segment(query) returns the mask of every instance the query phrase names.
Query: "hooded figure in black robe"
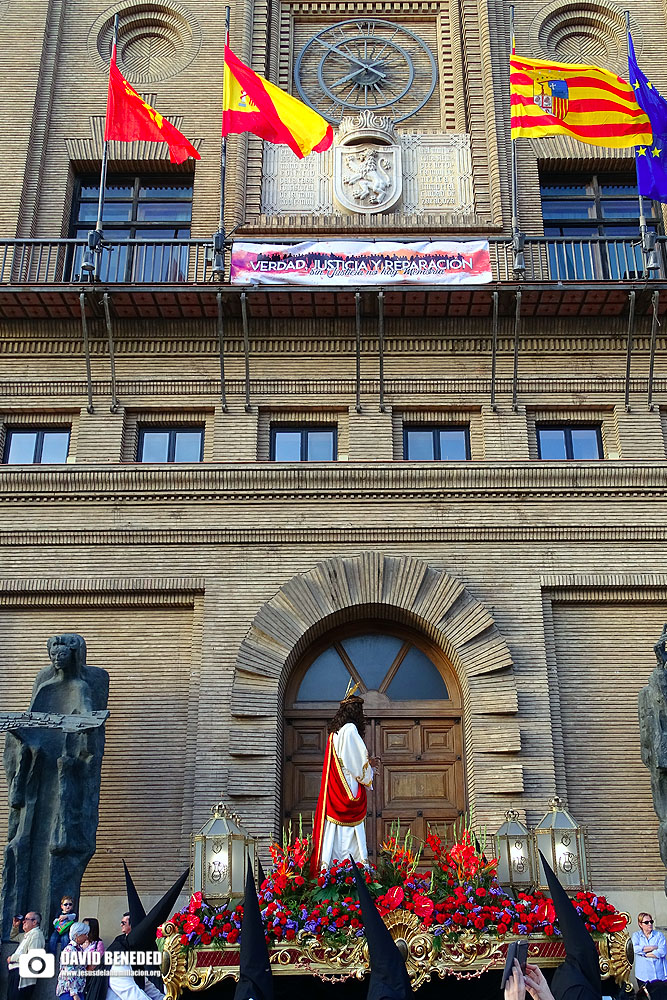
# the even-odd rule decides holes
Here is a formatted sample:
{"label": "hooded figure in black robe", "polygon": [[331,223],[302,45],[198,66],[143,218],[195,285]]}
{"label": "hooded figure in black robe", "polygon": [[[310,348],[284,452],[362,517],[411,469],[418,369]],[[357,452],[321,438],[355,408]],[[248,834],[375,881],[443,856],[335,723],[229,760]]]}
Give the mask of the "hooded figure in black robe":
{"label": "hooded figure in black robe", "polygon": [[[124,864],[131,929],[128,934],[119,934],[107,948],[107,952],[150,951],[156,950],[156,930],[172,913],[189,873],[188,868],[147,914],[125,863]],[[86,1000],[106,1000],[109,983],[109,975],[91,977],[86,989]],[[145,984],[145,977],[135,976],[134,981],[141,990]]]}
{"label": "hooded figure in black robe", "polygon": [[549,864],[540,851],[540,856],[546,876],[566,954],[566,961],[556,969],[551,982],[551,989],[555,1000],[601,1000],[602,992],[598,952],[593,939]]}
{"label": "hooded figure in black robe", "polygon": [[368,943],[369,961],[371,972],[367,1000],[406,1000],[413,992],[405,961],[382,919],[354,860],[352,859],[353,870],[358,894],[361,906],[365,935]]}
{"label": "hooded figure in black robe", "polygon": [[240,948],[240,978],[234,994],[234,1000],[273,1000],[274,993],[270,961],[252,868],[249,864],[247,871]]}

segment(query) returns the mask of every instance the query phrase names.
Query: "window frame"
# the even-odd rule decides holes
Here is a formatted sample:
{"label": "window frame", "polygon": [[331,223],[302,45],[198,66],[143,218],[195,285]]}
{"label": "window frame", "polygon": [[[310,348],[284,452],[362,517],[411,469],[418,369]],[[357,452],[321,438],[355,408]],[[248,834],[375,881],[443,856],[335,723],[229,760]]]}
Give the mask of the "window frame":
{"label": "window frame", "polygon": [[[182,462],[176,462],[175,458],[176,442],[177,433],[187,433],[198,432],[200,436],[200,443],[199,458],[195,461],[199,463],[203,462],[204,450],[205,425],[199,424],[177,424],[179,425],[161,423],[157,424],[148,423],[140,425],[137,429],[136,463],[141,464],[187,464],[193,460]],[[145,433],[167,432],[169,436],[167,448],[167,458],[162,461],[150,461],[142,459]]]}
{"label": "window frame", "polygon": [[[307,462],[314,461],[330,462],[338,460],[338,424],[314,423],[294,423],[270,423],[270,436],[269,461],[289,461],[276,459],[276,433],[282,431],[294,433],[299,432],[301,436],[300,443],[300,459],[291,461]],[[332,432],[333,457],[329,459],[308,459],[308,434],[312,432],[320,432],[324,430]]]}
{"label": "window frame", "polygon": [[[583,423],[573,422],[569,423],[549,422],[541,421],[535,425],[538,459],[545,461],[601,461],[605,459],[601,423]],[[598,448],[598,457],[594,459],[585,459],[575,458],[573,454],[572,430],[595,430]],[[565,459],[551,459],[542,457],[541,436],[541,430],[560,430],[564,431]]]}
{"label": "window frame", "polygon": [[[194,174],[190,172],[174,173],[167,171],[141,173],[120,173],[107,176],[105,191],[112,185],[132,186],[132,196],[115,199],[105,194],[105,203],[121,203],[130,205],[130,218],[123,220],[103,220],[102,227],[105,238],[110,241],[118,240],[120,245],[108,248],[100,263],[101,278],[108,283],[124,283],[134,280],[135,269],[152,271],[151,282],[160,283],[165,280],[160,273],[165,261],[161,253],[159,263],[152,257],[148,263],[148,251],[138,245],[122,246],[125,241],[138,239],[146,242],[160,244],[167,240],[189,241],[192,237],[192,216],[194,201]],[[142,221],[138,218],[139,206],[161,201],[160,198],[140,198],[141,188],[159,185],[191,188],[188,197],[161,199],[172,205],[189,204],[191,217],[187,221],[171,219]],[[95,229],[96,220],[85,221],[78,219],[81,204],[97,205],[99,194],[99,178],[89,174],[81,174],[75,178],[72,195],[69,232],[70,239],[83,240]],[[176,245],[170,249],[167,260],[168,267],[183,267],[183,273],[187,274],[189,254],[186,247]],[[82,261],[82,249],[78,247],[68,249],[66,269],[72,280],[77,280]],[[81,192],[85,186],[97,187],[97,196],[82,199]],[[165,229],[171,230],[170,235],[156,235]]]}
{"label": "window frame", "polygon": [[[59,426],[55,425],[41,426],[9,426],[5,428],[2,457],[2,465],[21,465],[26,463],[9,463],[9,456],[12,436],[17,433],[36,435],[32,462],[28,463],[33,465],[40,464],[54,464],[61,465],[66,464],[69,456],[71,441],[72,428],[71,424]],[[44,439],[44,434],[61,434],[65,432],[68,436],[66,453],[63,462],[53,463],[42,463]]]}
{"label": "window frame", "polygon": [[[132,233],[129,238],[135,240],[134,229],[164,229],[170,222],[174,223],[174,229],[187,228],[191,230],[192,224],[192,209],[189,222],[166,219],[166,221],[151,220],[143,221],[138,219],[138,206],[161,199],[143,199],[139,197],[141,188],[162,184],[169,186],[168,182],[173,180],[173,187],[192,186],[192,191],[189,197],[163,199],[174,205],[187,204],[193,207],[194,185],[194,174],[189,172],[181,174],[166,172],[154,173],[126,173],[112,174],[107,177],[105,191],[112,185],[130,184],[133,190],[131,198],[116,198],[105,196],[105,202],[127,202],[132,206],[130,219],[103,221],[103,230],[108,238],[113,239],[112,231],[130,229]],[[99,176],[83,174],[75,178],[72,200],[70,231],[71,238],[76,238],[76,229],[86,229],[87,223],[77,219],[78,211],[82,202],[81,191],[84,186],[97,186],[98,194],[95,198],[86,198],[82,201],[97,204],[99,194]],[[90,221],[89,230],[95,229],[95,221]]]}
{"label": "window frame", "polygon": [[[403,461],[439,461],[443,462],[464,461],[471,461],[470,424],[465,424],[403,423]],[[410,458],[408,454],[408,434],[412,431],[431,431],[433,435],[433,447],[434,455],[433,459]],[[465,451],[465,459],[452,459],[442,458],[440,454],[440,431],[462,431],[464,435]]]}
{"label": "window frame", "polygon": [[[605,228],[628,226],[630,238],[638,238],[639,226],[639,193],[607,195],[602,193],[602,188],[606,183],[637,188],[637,182],[630,173],[607,173],[603,171],[594,173],[553,174],[547,173],[540,177],[540,198],[544,228],[578,228],[591,230],[597,228],[597,236],[605,237]],[[587,218],[545,217],[544,210],[545,203],[586,202],[593,200],[596,215]],[[611,200],[637,204],[637,216],[605,216],[603,212],[604,203]],[[589,188],[588,193],[564,196],[543,193],[543,187],[560,183],[580,184]],[[652,200],[644,199],[645,215],[649,224],[654,224],[656,231],[659,231],[660,217]],[[552,238],[569,238],[564,236],[558,237],[551,233]],[[586,239],[587,233],[581,236]]]}
{"label": "window frame", "polygon": [[[639,247],[640,218],[638,185],[633,173],[596,171],[594,172],[558,173],[546,172],[540,176],[540,198],[544,237],[549,248],[549,268],[558,278],[596,280],[625,280],[641,278],[644,268],[642,253]],[[576,206],[577,202],[592,203],[593,215],[581,217],[548,216],[548,206],[555,204]],[[647,224],[647,231],[661,235],[664,229],[660,210],[651,199],[644,199],[644,214]],[[635,208],[635,215],[604,215],[604,206],[610,202],[625,203]],[[564,194],[544,193],[546,187],[577,186],[584,187],[584,193]],[[633,193],[604,194],[604,185],[631,188]],[[658,245],[662,274],[664,257]]]}

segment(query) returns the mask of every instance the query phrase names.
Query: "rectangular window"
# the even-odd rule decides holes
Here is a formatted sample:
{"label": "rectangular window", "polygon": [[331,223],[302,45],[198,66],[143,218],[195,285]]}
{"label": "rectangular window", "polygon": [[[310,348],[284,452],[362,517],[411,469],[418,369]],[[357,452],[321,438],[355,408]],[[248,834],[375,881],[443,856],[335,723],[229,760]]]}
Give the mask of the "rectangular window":
{"label": "rectangular window", "polygon": [[[540,185],[544,233],[547,240],[551,279],[633,279],[642,277],[644,265],[639,239],[639,200],[635,176],[618,174],[596,174],[568,178],[562,174],[542,176]],[[643,204],[649,232],[659,232],[659,216],[652,201],[645,199]]]}
{"label": "rectangular window", "polygon": [[599,426],[589,426],[573,424],[556,426],[541,425],[536,427],[539,458],[545,460],[597,460],[603,457],[601,430]]}
{"label": "rectangular window", "polygon": [[[190,176],[161,177],[157,175],[111,177],[107,180],[103,213],[103,233],[106,240],[117,241],[132,239],[151,241],[153,246],[113,246],[105,250],[100,259],[100,280],[108,282],[148,281],[165,282],[187,281],[188,273],[188,248],[160,241],[189,239],[191,234],[193,182]],[[94,178],[80,178],[75,185],[72,215],[71,236],[83,240],[96,225],[100,183]],[[77,248],[71,267],[72,276],[79,275],[83,252]]]}
{"label": "rectangular window", "polygon": [[304,426],[293,424],[282,426],[271,426],[270,441],[270,458],[274,461],[285,462],[308,461],[334,461],[337,457],[337,427],[310,425]]}
{"label": "rectangular window", "polygon": [[203,458],[204,427],[145,427],[139,428],[137,457],[137,461],[146,463],[161,462],[188,462],[192,463],[201,462]]}
{"label": "rectangular window", "polygon": [[435,426],[421,425],[404,426],[403,435],[404,458],[410,460],[427,460],[462,461],[470,459],[470,450],[469,431],[468,427],[446,425]]}
{"label": "rectangular window", "polygon": [[7,464],[61,464],[66,462],[69,448],[70,432],[69,428],[59,428],[57,429],[24,429],[8,430],[6,436],[3,461]]}

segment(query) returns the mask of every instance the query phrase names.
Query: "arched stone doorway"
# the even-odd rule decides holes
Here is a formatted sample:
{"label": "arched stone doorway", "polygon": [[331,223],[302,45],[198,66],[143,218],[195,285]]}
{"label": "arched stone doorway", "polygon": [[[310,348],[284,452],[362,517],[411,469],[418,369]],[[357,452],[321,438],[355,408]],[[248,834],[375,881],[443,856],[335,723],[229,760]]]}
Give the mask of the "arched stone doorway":
{"label": "arched stone doorway", "polygon": [[463,755],[462,698],[455,672],[437,647],[416,631],[373,621],[336,629],[314,643],[293,671],[286,691],[283,775],[283,817],[309,829],[318,793],[328,725],[350,681],[358,684],[368,722],[364,739],[371,755],[381,758],[381,766],[368,797],[367,842],[371,859],[377,859],[378,848],[398,820],[402,831],[410,829],[419,841],[425,840],[429,828],[453,823],[466,807]]}
{"label": "arched stone doorway", "polygon": [[265,845],[280,833],[284,818],[282,804],[283,722],[285,699],[294,670],[318,641],[337,629],[374,621],[411,630],[433,643],[456,672],[463,702],[464,756],[468,806],[485,823],[499,823],[508,796],[523,793],[523,767],[520,759],[521,741],[517,710],[517,692],[510,651],[489,610],[468,591],[462,582],[436,566],[415,558],[367,551],[355,556],[327,559],[286,581],[258,610],[237,654],[231,697],[230,758],[223,787],[249,829]]}

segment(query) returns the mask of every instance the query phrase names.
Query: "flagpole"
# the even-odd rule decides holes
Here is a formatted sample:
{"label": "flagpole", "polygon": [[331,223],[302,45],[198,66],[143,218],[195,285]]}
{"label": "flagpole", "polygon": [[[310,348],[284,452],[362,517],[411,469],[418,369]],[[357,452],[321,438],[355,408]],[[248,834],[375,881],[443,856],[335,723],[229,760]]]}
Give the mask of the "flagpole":
{"label": "flagpole", "polygon": [[[521,272],[525,270],[525,261],[524,250],[525,238],[519,229],[518,206],[518,182],[516,152],[516,140],[512,137],[511,142],[511,221],[513,257],[513,272]],[[515,55],[515,7],[512,3],[510,7],[510,45],[511,55]]]}
{"label": "flagpole", "polygon": [[[104,193],[106,185],[109,141],[104,138],[103,143],[96,228],[88,233],[88,245],[83,257],[82,266],[82,271],[87,272],[91,280],[95,278],[98,267],[93,254],[102,254],[102,233],[104,202]],[[119,14],[116,14],[114,20],[113,35],[111,55],[112,61],[115,57],[117,48],[119,26]],[[108,113],[108,97],[105,118],[105,132]]]}
{"label": "flagpole", "polygon": [[[220,160],[220,194],[219,229],[214,238],[214,253],[213,276],[220,280],[224,280],[225,266],[224,254],[226,237],[224,215],[227,139],[226,134],[222,136]],[[225,7],[225,48],[229,45],[230,22],[230,5]],[[226,65],[225,54],[223,49],[223,71],[222,98],[223,116],[225,107],[225,71]]]}
{"label": "flagpole", "polygon": [[[644,259],[644,268],[643,277],[647,277],[649,273],[647,265],[647,228],[643,198],[639,190],[639,179],[638,174],[637,175],[639,210],[639,222],[641,246]],[[626,32],[626,40],[627,58],[629,64],[630,50],[630,12],[627,8],[624,12],[625,16]],[[637,169],[636,151],[635,154],[635,166],[637,174]]]}
{"label": "flagpole", "polygon": [[[98,202],[98,209],[96,229],[99,231],[101,237],[103,212],[104,204],[104,192],[106,184],[109,142],[105,138],[103,146],[103,151],[101,169],[100,186]],[[114,20],[112,51],[112,58],[116,58],[119,26],[119,14],[116,14]],[[105,117],[105,132],[106,130],[106,115]]]}

